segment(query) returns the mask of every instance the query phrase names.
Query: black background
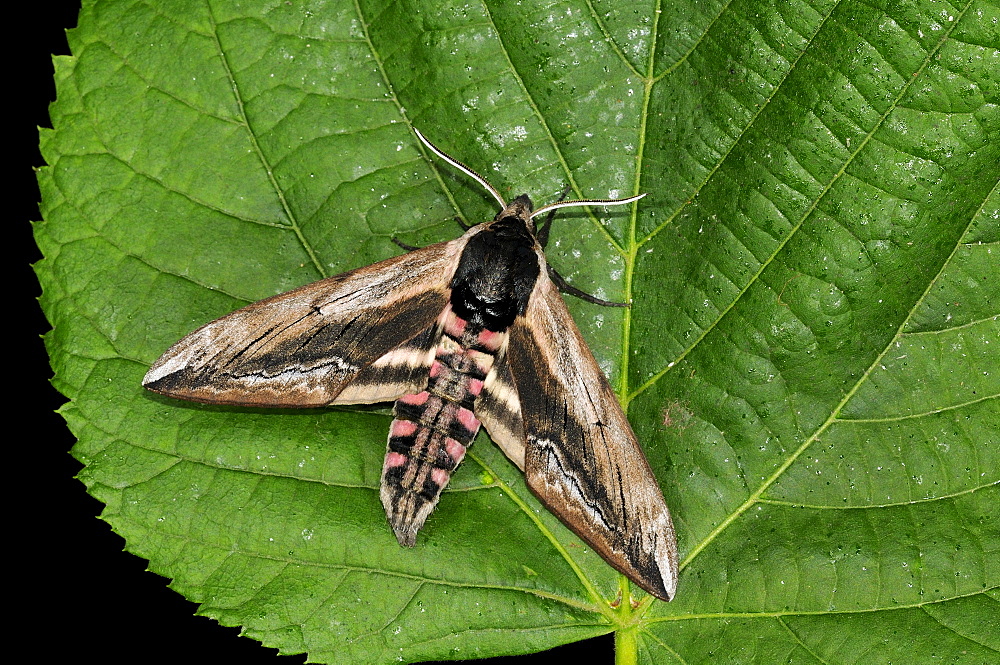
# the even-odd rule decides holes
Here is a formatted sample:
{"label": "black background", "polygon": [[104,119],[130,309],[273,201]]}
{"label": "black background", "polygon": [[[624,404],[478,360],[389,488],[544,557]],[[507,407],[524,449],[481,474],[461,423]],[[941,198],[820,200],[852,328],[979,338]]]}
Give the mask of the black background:
{"label": "black background", "polygon": [[[23,454],[23,459],[11,460],[8,472],[8,562],[7,607],[25,625],[6,634],[8,647],[28,641],[36,659],[94,660],[109,665],[160,660],[191,663],[239,662],[244,665],[305,662],[304,655],[284,656],[207,618],[195,616],[196,606],[168,588],[168,580],[145,570],[146,561],[123,551],[124,541],[97,517],[104,506],[87,494],[83,484],[73,478],[82,467],[68,454],[74,440],[56,410],[66,399],[50,386],[51,371],[41,337],[50,328],[35,300],[41,290],[29,265],[41,259],[27,222],[40,219],[37,204],[39,197],[33,169],[42,166],[35,127],[50,127],[48,104],[55,99],[51,54],[70,54],[64,31],[76,25],[79,2],[38,2],[20,7],[26,15],[11,25],[11,38],[21,42],[9,62],[16,73],[23,73],[24,82],[7,97],[9,108],[23,109],[24,117],[10,124],[9,131],[23,142],[24,158],[9,160],[13,182],[8,191],[19,204],[13,213],[20,252],[7,259],[14,274],[15,314],[7,322],[25,332],[10,347],[13,372],[7,375],[16,394],[9,416],[8,450]],[[561,659],[612,664],[614,639],[609,635],[529,656],[478,661],[489,665],[547,663]],[[19,377],[28,377],[28,392],[22,398]],[[18,561],[27,563],[23,573]]]}

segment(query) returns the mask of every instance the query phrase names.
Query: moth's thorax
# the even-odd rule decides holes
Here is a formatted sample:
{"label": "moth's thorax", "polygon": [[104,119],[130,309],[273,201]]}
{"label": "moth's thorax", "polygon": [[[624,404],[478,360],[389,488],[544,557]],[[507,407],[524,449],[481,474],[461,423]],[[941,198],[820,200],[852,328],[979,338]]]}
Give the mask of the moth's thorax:
{"label": "moth's thorax", "polygon": [[503,332],[512,325],[516,317],[525,313],[531,293],[542,270],[542,255],[534,233],[534,225],[530,218],[531,202],[526,195],[521,195],[510,204],[494,219],[470,237],[463,251],[451,282],[451,304],[456,316],[492,331]]}

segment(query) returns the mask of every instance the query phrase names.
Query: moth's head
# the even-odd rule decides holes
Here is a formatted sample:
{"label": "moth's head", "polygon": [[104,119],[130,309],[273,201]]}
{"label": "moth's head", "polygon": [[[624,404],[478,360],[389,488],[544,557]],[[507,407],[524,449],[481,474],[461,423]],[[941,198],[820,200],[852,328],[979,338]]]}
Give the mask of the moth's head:
{"label": "moth's head", "polygon": [[532,217],[533,205],[531,200],[526,194],[522,194],[505,206],[494,218],[494,222],[498,222],[503,220],[518,221],[522,223],[529,230],[532,235],[536,235],[536,227]]}

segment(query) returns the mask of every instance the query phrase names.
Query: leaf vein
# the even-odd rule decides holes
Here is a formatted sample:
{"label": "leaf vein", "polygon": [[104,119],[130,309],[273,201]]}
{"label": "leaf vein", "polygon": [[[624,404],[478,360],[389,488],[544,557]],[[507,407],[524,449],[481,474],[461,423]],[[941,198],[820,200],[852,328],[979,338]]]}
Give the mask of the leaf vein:
{"label": "leaf vein", "polygon": [[212,38],[238,107],[242,122],[247,129],[247,135],[253,150],[262,166],[280,204],[291,224],[291,229],[321,277],[327,277],[325,269],[319,260],[311,244],[304,235],[297,217],[278,182],[274,175],[272,166],[260,143],[248,117],[240,86],[230,64],[226,50],[219,39],[218,24],[210,2],[206,4],[206,9],[212,25]]}

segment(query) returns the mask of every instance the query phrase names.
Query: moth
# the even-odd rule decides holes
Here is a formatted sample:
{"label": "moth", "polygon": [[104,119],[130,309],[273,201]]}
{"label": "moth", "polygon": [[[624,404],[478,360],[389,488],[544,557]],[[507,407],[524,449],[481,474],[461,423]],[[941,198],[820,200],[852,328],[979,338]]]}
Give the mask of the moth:
{"label": "moth", "polygon": [[180,340],[154,363],[143,380],[145,388],[167,396],[201,402],[258,407],[319,407],[337,404],[395,402],[381,481],[380,497],[399,544],[410,547],[481,426],[525,474],[528,487],[551,512],[615,568],[653,596],[670,601],[676,590],[678,565],[674,528],[659,486],[614,393],[569,314],[558,287],[581,295],[548,266],[543,251],[552,217],[536,228],[535,217],[568,206],[628,204],[640,199],[559,201],[535,210],[527,194],[508,202],[481,176],[416,133],[431,152],[479,182],[502,207],[493,220],[473,226],[456,240],[410,249],[407,253],[256,302],[206,325]]}

